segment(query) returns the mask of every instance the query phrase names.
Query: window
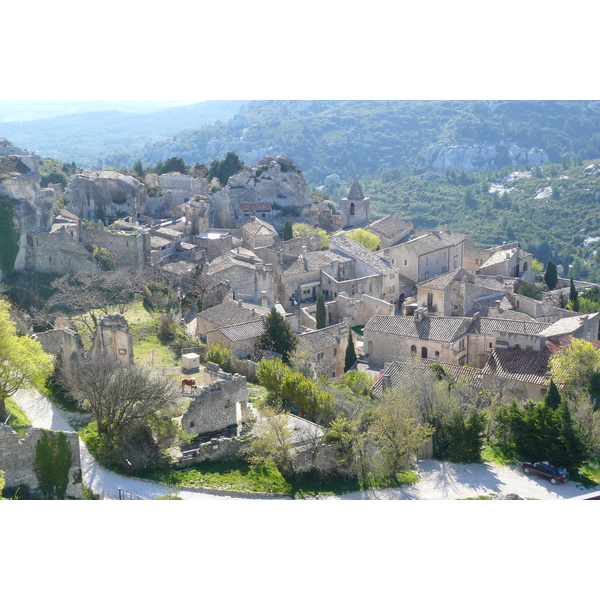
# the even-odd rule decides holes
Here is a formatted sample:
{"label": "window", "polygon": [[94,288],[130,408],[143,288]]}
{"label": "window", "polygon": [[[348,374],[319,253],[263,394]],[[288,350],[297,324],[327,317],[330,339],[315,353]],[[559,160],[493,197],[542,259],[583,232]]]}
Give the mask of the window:
{"label": "window", "polygon": [[339,349],[335,348],[333,350],[333,356],[336,357],[337,355],[338,350]]}
{"label": "window", "polygon": [[465,349],[465,340],[463,337],[459,342],[459,351],[461,351]]}
{"label": "window", "polygon": [[522,271],[525,272],[528,270],[528,264],[526,261],[523,265]]}
{"label": "window", "polygon": [[428,358],[428,351],[426,347],[422,347],[421,352],[421,357],[424,358]]}
{"label": "window", "polygon": [[351,202],[350,205],[350,214],[351,216],[355,215],[355,206],[353,202]]}
{"label": "window", "polygon": [[405,259],[403,261],[404,266],[407,266],[408,265],[408,261],[409,260]]}
{"label": "window", "polygon": [[416,346],[415,345],[411,345],[410,349],[411,353],[416,354],[417,350]]}
{"label": "window", "polygon": [[323,359],[324,355],[324,353],[320,352],[322,353],[317,354],[317,361],[321,361]]}
{"label": "window", "polygon": [[440,352],[439,351],[435,351],[435,358],[439,358],[440,354]]}
{"label": "window", "polygon": [[427,294],[427,306],[428,308],[432,308],[433,304],[433,293],[429,292]]}

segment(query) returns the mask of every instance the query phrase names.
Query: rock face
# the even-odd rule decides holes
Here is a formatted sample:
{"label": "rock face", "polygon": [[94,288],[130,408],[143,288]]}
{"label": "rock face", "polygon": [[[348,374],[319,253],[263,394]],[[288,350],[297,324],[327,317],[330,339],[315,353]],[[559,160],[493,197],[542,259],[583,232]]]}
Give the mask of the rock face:
{"label": "rock face", "polygon": [[79,217],[94,220],[99,218],[119,216],[126,214],[135,216],[144,211],[147,194],[146,187],[135,178],[112,171],[98,171],[86,170],[82,174],[76,175],[70,181],[65,191],[65,201],[68,205],[68,210]]}
{"label": "rock face", "polygon": [[[16,257],[14,263],[13,270],[19,271],[25,267],[26,239],[27,233],[36,230],[50,228],[56,208],[56,192],[51,189],[41,189],[40,183],[41,179],[38,169],[38,163],[39,159],[35,156],[17,148],[3,138],[0,141],[0,203],[12,211],[13,223],[16,240],[14,250]],[[3,230],[3,236],[7,235],[7,231]],[[4,251],[14,251],[4,247]]]}
{"label": "rock face", "polygon": [[540,166],[548,161],[548,155],[544,150],[537,148],[528,149],[515,144],[509,145],[505,144],[489,145],[454,145],[441,143],[429,147],[426,152],[425,159],[425,167],[439,171],[449,168],[459,168],[474,171],[486,168],[499,168],[507,165],[518,166]]}
{"label": "rock face", "polygon": [[231,177],[224,190],[230,198],[233,215],[236,220],[240,219],[240,203],[268,202],[277,207],[303,207],[311,204],[311,197],[310,186],[302,174],[289,170],[289,161],[281,157],[266,157],[259,161],[256,166],[245,169],[240,173]]}

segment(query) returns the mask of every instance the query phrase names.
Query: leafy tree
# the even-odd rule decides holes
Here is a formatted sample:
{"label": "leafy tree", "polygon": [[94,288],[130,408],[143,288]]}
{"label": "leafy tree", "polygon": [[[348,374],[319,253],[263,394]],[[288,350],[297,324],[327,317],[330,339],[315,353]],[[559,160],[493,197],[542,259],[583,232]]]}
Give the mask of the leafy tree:
{"label": "leafy tree", "polygon": [[320,329],[325,327],[327,323],[327,316],[325,304],[324,297],[321,292],[318,296],[316,307],[316,328]]}
{"label": "leafy tree", "polygon": [[320,235],[321,239],[321,248],[329,248],[329,237],[327,233],[324,229],[318,227],[312,226],[306,223],[296,223],[292,226],[294,237],[306,238],[315,235]]}
{"label": "leafy tree", "polygon": [[273,407],[263,406],[260,411],[263,418],[255,426],[254,431],[257,435],[253,439],[250,445],[250,452],[253,458],[253,462],[267,466],[271,460],[284,474],[292,474],[294,470],[293,456],[293,443],[294,433],[289,423],[289,413]]}
{"label": "leafy tree", "polygon": [[292,225],[292,223],[288,220],[286,220],[284,226],[282,234],[282,240],[285,241],[292,239],[294,236]]}
{"label": "leafy tree", "polygon": [[216,364],[224,371],[230,373],[234,373],[236,358],[232,350],[218,344],[212,344],[207,351],[206,360]]}
{"label": "leafy tree", "polygon": [[345,354],[344,373],[346,373],[356,363],[357,357],[352,334],[352,330],[349,330],[348,342]]}
{"label": "leafy tree", "polygon": [[550,259],[547,264],[546,271],[544,275],[544,279],[549,290],[555,289],[558,282],[557,265]]}
{"label": "leafy tree", "polygon": [[518,289],[518,293],[525,296],[535,299],[539,300],[542,298],[542,294],[535,284],[530,283],[524,280],[522,280],[519,285]]}
{"label": "leafy tree", "polygon": [[6,417],[5,399],[21,389],[29,385],[43,385],[46,379],[52,371],[52,357],[46,353],[38,341],[28,335],[18,336],[15,324],[10,318],[8,303],[0,298],[0,421],[4,421]]}
{"label": "leafy tree", "polygon": [[290,367],[284,364],[280,360],[270,359],[262,359],[259,363],[257,370],[257,377],[259,384],[265,387],[268,391],[273,393],[276,395],[280,395],[281,391],[281,387],[285,376],[289,373],[292,373]]}
{"label": "leafy tree", "polygon": [[45,499],[65,499],[72,459],[71,453],[66,435],[62,432],[54,434],[44,431],[41,438],[36,445],[34,467],[40,490]]}
{"label": "leafy tree", "polygon": [[291,355],[298,344],[298,338],[285,318],[273,307],[263,318],[264,329],[256,344],[257,348],[263,350],[270,350],[281,354],[284,363],[288,363]]}
{"label": "leafy tree", "polygon": [[401,398],[390,396],[386,396],[374,410],[372,423],[369,429],[370,436],[383,457],[384,471],[386,475],[394,475],[400,471],[408,468],[417,450],[433,433],[434,428],[421,422],[418,413],[412,405]]}
{"label": "leafy tree", "polygon": [[357,228],[346,233],[347,237],[355,241],[363,246],[369,250],[373,251],[378,249],[380,245],[381,241],[379,237],[375,234],[367,231],[361,228]]}
{"label": "leafy tree", "polygon": [[595,348],[593,344],[585,340],[572,337],[568,346],[561,348],[550,360],[550,373],[552,380],[562,385],[563,393],[571,398],[577,395],[582,388],[587,389],[593,374],[600,372],[600,351]]}

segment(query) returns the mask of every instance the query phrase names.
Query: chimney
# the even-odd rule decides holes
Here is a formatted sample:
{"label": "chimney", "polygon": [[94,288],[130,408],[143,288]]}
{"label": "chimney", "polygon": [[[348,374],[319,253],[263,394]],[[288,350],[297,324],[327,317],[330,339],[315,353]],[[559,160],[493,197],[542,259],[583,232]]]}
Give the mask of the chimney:
{"label": "chimney", "polygon": [[383,374],[381,380],[382,378],[382,387],[384,391],[390,389],[391,387],[391,375],[389,374]]}

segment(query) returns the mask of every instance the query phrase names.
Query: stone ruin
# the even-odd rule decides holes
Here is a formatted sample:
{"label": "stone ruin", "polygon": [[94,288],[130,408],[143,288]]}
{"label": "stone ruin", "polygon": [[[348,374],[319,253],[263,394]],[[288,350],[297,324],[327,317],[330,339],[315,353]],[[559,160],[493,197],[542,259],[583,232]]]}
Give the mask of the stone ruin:
{"label": "stone ruin", "polygon": [[106,359],[128,365],[133,364],[133,338],[126,319],[121,313],[110,313],[99,319],[97,327],[88,356],[97,360]]}

